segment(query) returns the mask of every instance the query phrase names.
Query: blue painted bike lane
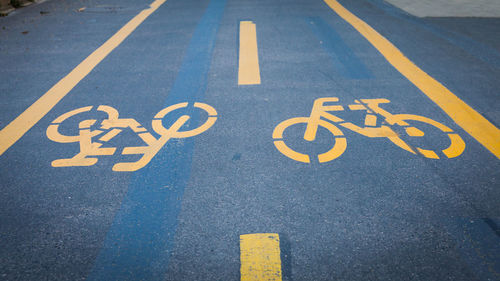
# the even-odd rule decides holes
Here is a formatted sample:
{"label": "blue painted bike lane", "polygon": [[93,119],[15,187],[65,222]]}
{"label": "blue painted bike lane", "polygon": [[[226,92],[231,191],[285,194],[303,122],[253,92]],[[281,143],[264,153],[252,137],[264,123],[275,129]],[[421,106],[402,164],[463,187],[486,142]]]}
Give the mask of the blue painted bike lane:
{"label": "blue painted bike lane", "polygon": [[[192,139],[174,141],[166,145],[143,170],[137,172],[133,175],[125,198],[108,233],[102,249],[87,280],[159,280],[165,272],[172,249],[177,226],[177,219],[181,206],[185,186],[189,179],[194,143]],[[191,104],[203,101],[206,84],[219,23],[223,15],[226,0],[212,0],[197,26],[187,50],[176,80],[165,102],[165,106],[186,102]],[[196,126],[200,121],[199,113],[193,108],[186,113],[191,116],[190,123],[185,127]],[[168,123],[174,120],[163,120]]]}

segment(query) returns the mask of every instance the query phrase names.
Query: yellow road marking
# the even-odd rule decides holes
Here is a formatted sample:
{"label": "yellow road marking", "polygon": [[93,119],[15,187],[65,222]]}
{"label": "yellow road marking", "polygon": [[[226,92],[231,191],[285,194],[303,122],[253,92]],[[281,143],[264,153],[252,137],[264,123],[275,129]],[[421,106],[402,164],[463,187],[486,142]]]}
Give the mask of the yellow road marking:
{"label": "yellow road marking", "polygon": [[449,137],[452,143],[456,144],[442,151],[449,158],[453,158],[459,156],[465,149],[465,144],[461,137],[457,134],[448,134]]}
{"label": "yellow road marking", "polygon": [[428,158],[435,159],[439,159],[439,157],[434,151],[430,150],[422,149],[417,147],[416,149],[424,156]]}
{"label": "yellow road marking", "polygon": [[143,10],[126,24],[116,33],[101,46],[91,54],[67,75],[50,89],[34,103],[15,119],[0,131],[0,156],[14,144],[31,128],[42,118],[63,98],[84,78],[110,53],[118,46],[146,19],[162,5],[167,0],[156,0],[150,4],[149,8]]}
{"label": "yellow road marking", "polygon": [[377,116],[373,114],[367,114],[365,118],[365,124],[366,126],[370,126],[375,127],[377,124]]}
{"label": "yellow road marking", "polygon": [[[124,162],[118,163],[113,166],[113,171],[128,172],[136,171],[147,165],[151,160],[164,146],[171,138],[183,138],[192,137],[202,133],[210,128],[216,122],[217,116],[217,111],[209,105],[203,103],[195,102],[193,106],[202,109],[208,113],[208,117],[207,121],[198,127],[187,131],[179,131],[182,126],[190,119],[190,116],[184,115],[180,117],[168,128],[164,127],[162,121],[166,115],[175,110],[189,106],[187,102],[172,105],[163,109],[155,115],[152,122],[152,128],[161,136],[157,139],[152,135],[136,120],[132,118],[119,118],[119,112],[112,106],[101,105],[96,109],[105,113],[109,116],[100,122],[98,129],[91,130],[92,125],[98,127],[97,120],[93,119],[84,120],[79,123],[79,131],[78,135],[68,136],[59,132],[59,128],[64,121],[69,118],[81,113],[90,111],[93,106],[88,106],[73,110],[63,114],[52,122],[48,127],[46,133],[48,138],[53,141],[63,143],[79,142],[80,152],[71,158],[56,159],[52,163],[53,167],[87,166],[91,166],[97,163],[98,159],[93,156],[110,155],[114,155],[116,148],[112,147],[102,147],[102,145],[118,135],[126,128],[130,128],[134,132],[145,142],[146,146],[129,147],[125,147],[122,152],[123,155],[132,154],[142,154],[143,156],[135,162]],[[101,135],[98,141],[93,141],[93,138]]]}
{"label": "yellow road marking", "polygon": [[240,33],[239,58],[238,85],[252,85],[261,83],[260,78],[260,74],[258,56],[257,38],[256,31],[256,26],[253,22],[249,21],[240,21]]}
{"label": "yellow road marking", "polygon": [[360,19],[343,7],[340,3],[335,0],[324,0],[337,14],[350,24],[372,44],[387,60],[392,65],[404,76],[433,101],[461,127],[485,147],[500,160],[500,130],[492,124],[480,114],[464,102],[443,85],[423,71],[405,56],[399,49],[365,22]]}
{"label": "yellow road marking", "polygon": [[240,249],[241,271],[241,281],[264,281],[273,280],[280,281],[282,280],[281,267],[279,235],[274,233],[261,233],[257,234],[248,234],[240,236]]}

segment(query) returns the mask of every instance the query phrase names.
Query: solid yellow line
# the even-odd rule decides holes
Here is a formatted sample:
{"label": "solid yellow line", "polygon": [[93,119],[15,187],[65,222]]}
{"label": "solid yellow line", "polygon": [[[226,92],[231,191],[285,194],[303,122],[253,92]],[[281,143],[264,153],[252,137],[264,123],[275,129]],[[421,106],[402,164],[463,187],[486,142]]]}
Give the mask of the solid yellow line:
{"label": "solid yellow line", "polygon": [[261,83],[258,56],[257,38],[256,31],[256,26],[253,22],[249,21],[240,21],[240,33],[239,58],[238,85],[252,85]]}
{"label": "solid yellow line", "polygon": [[31,128],[42,118],[63,98],[84,78],[111,52],[118,46],[147,18],[163,4],[167,0],[156,0],[150,4],[149,8],[143,10],[125,25],[101,46],[91,54],[69,73],[15,119],[0,131],[0,156],[14,144]]}
{"label": "solid yellow line", "polygon": [[240,241],[241,281],[266,281],[271,280],[280,281],[282,280],[281,267],[279,235],[274,233],[261,233],[257,234],[252,234],[240,235]]}
{"label": "solid yellow line", "polygon": [[336,0],[324,0],[337,14],[350,24],[370,42],[387,60],[391,64],[404,76],[410,81],[434,102],[461,127],[485,147],[500,160],[500,130],[472,108],[455,95],[448,89],[417,66],[404,55],[400,50],[370,26],[346,9]]}

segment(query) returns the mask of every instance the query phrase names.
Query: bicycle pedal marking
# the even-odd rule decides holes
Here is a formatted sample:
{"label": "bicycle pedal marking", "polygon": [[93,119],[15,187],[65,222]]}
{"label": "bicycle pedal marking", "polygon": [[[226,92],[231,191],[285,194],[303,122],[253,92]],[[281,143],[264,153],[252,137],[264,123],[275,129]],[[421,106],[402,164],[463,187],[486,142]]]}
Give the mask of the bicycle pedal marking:
{"label": "bicycle pedal marking", "polygon": [[[298,162],[310,163],[311,159],[309,155],[294,150],[284,142],[284,131],[291,126],[302,123],[307,125],[302,139],[309,141],[315,141],[318,127],[322,127],[332,134],[335,141],[333,147],[326,152],[317,155],[318,162],[323,163],[331,161],[341,156],[347,148],[347,140],[340,128],[342,127],[369,138],[386,138],[402,149],[414,154],[433,159],[440,159],[439,154],[449,158],[457,157],[462,154],[466,146],[464,141],[458,134],[448,127],[432,119],[422,116],[410,114],[393,114],[381,108],[379,104],[390,103],[390,100],[381,98],[377,99],[356,99],[353,104],[344,106],[331,103],[338,103],[339,99],[335,97],[316,98],[309,117],[296,117],[288,119],[278,124],[275,128],[272,135],[275,147],[284,155]],[[404,141],[401,137],[392,127],[397,126],[402,127],[406,138],[418,138],[426,135],[423,129],[412,126],[406,121],[417,121],[431,126],[445,134],[450,139],[450,145],[446,148],[437,151],[411,145]],[[344,110],[365,111],[364,125],[360,126],[336,116],[331,112]],[[380,122],[376,121],[381,118]]]}
{"label": "bicycle pedal marking", "polygon": [[[186,138],[195,136],[204,132],[214,125],[217,119],[217,112],[214,108],[207,104],[196,102],[192,106],[208,112],[208,119],[202,124],[196,128],[185,131],[180,130],[183,125],[191,118],[187,115],[183,115],[176,120],[170,127],[165,128],[162,121],[167,115],[176,110],[188,107],[189,103],[185,102],[166,107],[156,114],[152,121],[152,128],[160,137],[155,137],[144,127],[139,122],[132,118],[120,118],[117,110],[111,106],[101,105],[96,110],[103,112],[108,116],[98,124],[96,124],[97,120],[93,119],[82,120],[78,124],[78,135],[64,135],[59,130],[60,125],[69,118],[79,114],[91,112],[94,107],[90,106],[82,107],[63,114],[54,120],[48,127],[46,131],[47,137],[54,142],[65,143],[79,143],[80,150],[76,155],[71,158],[56,159],[50,164],[54,167],[87,166],[92,166],[98,162],[97,156],[105,156],[114,155],[117,149],[114,147],[100,147],[105,143],[111,140],[118,135],[125,129],[129,128],[146,144],[142,146],[126,147],[122,150],[122,155],[131,155],[135,154],[142,155],[140,159],[134,162],[126,162],[116,163],[111,170],[122,172],[129,172],[136,171],[146,166],[168,141],[173,138]],[[99,126],[92,131],[91,126]]]}

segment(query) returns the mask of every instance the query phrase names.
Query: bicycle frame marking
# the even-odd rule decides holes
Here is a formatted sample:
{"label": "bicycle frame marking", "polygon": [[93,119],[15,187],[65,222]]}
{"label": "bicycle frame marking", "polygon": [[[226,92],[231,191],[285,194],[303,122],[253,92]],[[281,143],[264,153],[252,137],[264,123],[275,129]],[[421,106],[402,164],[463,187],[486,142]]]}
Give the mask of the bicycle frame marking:
{"label": "bicycle frame marking", "polygon": [[[341,130],[336,125],[346,128],[361,135],[371,138],[387,138],[396,145],[405,150],[413,154],[419,154],[427,158],[439,159],[439,155],[435,151],[418,147],[412,147],[401,138],[390,126],[398,125],[404,128],[406,133],[410,137],[421,137],[426,134],[419,129],[410,125],[404,120],[411,120],[426,123],[435,127],[445,133],[450,139],[451,143],[449,147],[441,151],[447,158],[453,158],[461,155],[465,148],[465,143],[459,135],[445,125],[426,117],[409,114],[393,114],[381,108],[379,104],[391,102],[387,99],[365,99],[355,100],[353,104],[348,105],[349,110],[365,110],[366,114],[363,127],[358,126],[339,117],[330,113],[334,111],[344,111],[345,107],[341,105],[327,105],[327,103],[337,102],[340,100],[335,97],[326,97],[315,100],[309,117],[297,117],[286,120],[280,123],[275,129],[273,133],[274,144],[278,150],[286,156],[299,162],[310,163],[310,156],[296,151],[286,145],[283,139],[284,130],[288,127],[295,124],[302,123],[306,123],[306,128],[303,138],[308,141],[315,141],[318,127],[321,126],[327,129],[335,137],[335,145],[328,151],[317,156],[320,163],[328,162],[340,157],[346,149],[347,143],[346,139]],[[377,121],[378,117],[383,117],[386,125],[377,126]]]}
{"label": "bicycle frame marking", "polygon": [[[162,123],[162,120],[166,115],[175,110],[188,107],[188,103],[184,102],[166,107],[155,115],[152,122],[153,130],[160,136],[156,138],[143,127],[135,119],[129,118],[119,118],[119,114],[117,110],[110,106],[100,105],[97,110],[107,113],[107,118],[101,122],[100,127],[96,130],[91,130],[91,127],[98,121],[93,119],[84,120],[79,123],[79,134],[75,136],[70,136],[64,135],[59,132],[59,127],[62,122],[71,117],[78,114],[91,111],[93,107],[89,106],[76,109],[68,112],[55,119],[49,126],[46,132],[49,139],[56,142],[63,143],[69,143],[78,142],[80,147],[80,152],[71,158],[56,159],[50,164],[54,167],[89,166],[96,164],[99,159],[91,156],[114,155],[117,149],[113,147],[101,148],[104,143],[109,141],[122,132],[124,128],[129,128],[134,132],[147,144],[143,146],[125,147],[122,152],[123,155],[127,155],[138,154],[143,156],[138,161],[134,162],[123,162],[115,164],[112,169],[113,171],[126,172],[136,171],[146,166],[168,141],[173,138],[183,138],[192,137],[200,134],[209,129],[216,122],[217,116],[216,110],[212,107],[203,103],[194,103],[194,107],[204,110],[208,113],[208,118],[206,122],[197,128],[186,131],[180,131],[180,128],[191,118],[187,114],[178,118],[169,128],[165,128]],[[101,136],[97,141],[92,139]]]}

